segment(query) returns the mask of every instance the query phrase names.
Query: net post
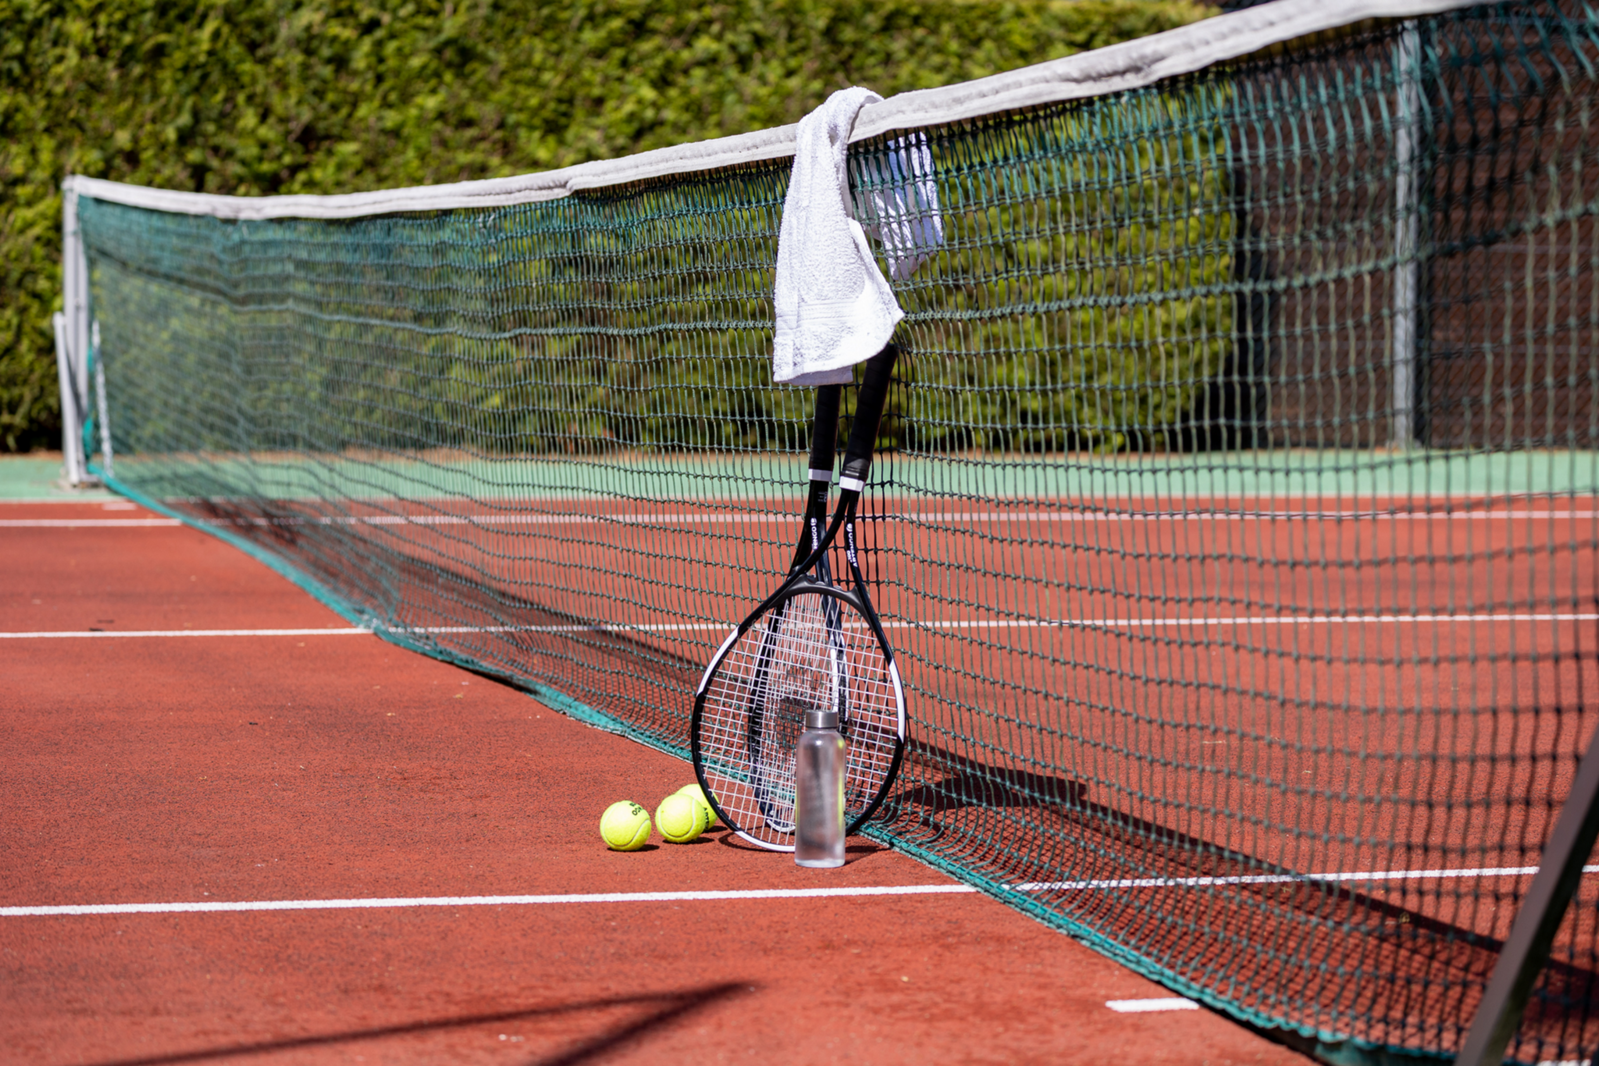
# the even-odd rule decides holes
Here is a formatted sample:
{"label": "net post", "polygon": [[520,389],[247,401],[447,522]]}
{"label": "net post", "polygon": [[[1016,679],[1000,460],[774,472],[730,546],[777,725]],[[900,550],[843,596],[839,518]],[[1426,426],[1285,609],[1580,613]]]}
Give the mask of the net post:
{"label": "net post", "polygon": [[89,481],[83,437],[88,395],[87,347],[89,338],[88,273],[78,220],[78,195],[74,178],[70,175],[62,185],[63,254],[62,275],[64,309],[57,322],[58,375],[62,386],[61,406],[63,437],[62,443],[66,480],[74,487]]}
{"label": "net post", "polygon": [[1420,36],[1416,21],[1412,18],[1402,25],[1395,53],[1395,67],[1397,96],[1395,146],[1395,258],[1393,300],[1391,386],[1391,445],[1396,448],[1410,448],[1415,441],[1416,382],[1419,203],[1417,164],[1420,135],[1420,85],[1421,63]]}
{"label": "net post", "polygon": [[80,484],[82,465],[80,457],[81,431],[77,414],[68,348],[66,317],[63,312],[56,312],[52,315],[60,397],[62,432],[63,473],[68,483],[74,486]]}
{"label": "net post", "polygon": [[94,388],[97,407],[97,418],[102,459],[102,473],[108,477],[113,476],[113,461],[114,457],[108,407],[104,360],[102,351],[99,320],[95,318],[91,325],[91,356],[93,364]]}
{"label": "net post", "polygon": [[1542,854],[1540,866],[1519,909],[1456,1062],[1458,1066],[1499,1066],[1520,1022],[1532,985],[1546,963],[1555,935],[1582,875],[1583,867],[1599,834],[1599,730],[1595,730]]}

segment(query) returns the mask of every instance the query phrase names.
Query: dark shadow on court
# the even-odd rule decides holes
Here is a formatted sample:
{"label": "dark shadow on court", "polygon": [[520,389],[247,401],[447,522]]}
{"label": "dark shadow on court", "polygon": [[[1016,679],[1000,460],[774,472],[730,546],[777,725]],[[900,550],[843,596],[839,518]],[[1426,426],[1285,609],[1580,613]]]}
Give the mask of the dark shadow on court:
{"label": "dark shadow on court", "polygon": [[997,807],[1028,807],[1051,804],[1080,805],[1086,796],[1086,786],[1080,782],[1015,770],[991,767],[982,772],[965,771],[935,782],[912,787],[894,797],[894,804],[918,806],[930,813],[940,813],[968,806]]}
{"label": "dark shadow on court", "polygon": [[703,990],[658,997],[667,1000],[662,1006],[634,1021],[598,1035],[566,1051],[529,1060],[526,1066],[574,1066],[593,1061],[608,1051],[645,1036],[651,1032],[682,1021],[685,1017],[721,1000],[741,992],[752,990],[756,986],[741,984],[720,984]]}
{"label": "dark shadow on court", "polygon": [[1084,782],[1036,773],[1015,768],[985,764],[932,744],[912,740],[907,748],[907,766],[900,780],[920,781],[891,795],[874,819],[909,833],[921,844],[943,835],[938,815],[966,808],[1021,808],[1044,807],[1081,809],[1087,805],[1088,787]]}
{"label": "dark shadow on court", "polygon": [[[1117,923],[1144,909],[1157,909],[1171,923],[1195,930],[1225,914],[1226,934],[1200,946],[1187,934],[1171,934],[1154,945],[1192,970],[1222,966],[1224,952],[1294,937],[1297,951],[1323,969],[1345,966],[1360,974],[1393,974],[1387,985],[1429,1017],[1469,1017],[1503,945],[1499,938],[1375,895],[1360,881],[1319,878],[1091,799],[1086,783],[1001,765],[986,764],[933,745],[911,742],[902,788],[884,806],[882,816],[896,837],[961,855],[961,863],[1009,896],[1075,921],[1085,920],[1113,941],[1128,934]],[[1599,973],[1552,957],[1540,977],[1521,1030],[1549,1039],[1577,1005],[1591,1002]],[[1216,879],[1184,897],[1158,896],[1163,887],[1137,880]],[[1327,1057],[1284,1030],[1259,1031],[1299,1050]],[[1306,995],[1304,974],[1294,974],[1279,989],[1285,997]],[[1082,893],[1080,882],[1103,881],[1104,895]],[[1365,1009],[1352,995],[1340,1009]]]}
{"label": "dark shadow on court", "polygon": [[648,1007],[647,1013],[587,1038],[573,1047],[529,1060],[525,1066],[579,1066],[612,1049],[679,1022],[733,996],[756,989],[749,983],[720,983],[681,991],[610,997],[554,1006],[432,1020],[326,1034],[228,1045],[219,1047],[134,1058],[102,1061],[95,1066],[175,1066],[186,1063],[201,1063],[238,1057],[338,1045],[360,1041],[463,1029],[481,1025],[533,1020],[629,1006]]}
{"label": "dark shadow on court", "polygon": [[770,851],[746,840],[735,833],[728,832],[722,835],[716,842],[722,845],[736,850],[754,853],[770,854]]}
{"label": "dark shadow on court", "polygon": [[[851,836],[845,847],[847,865],[873,855],[891,850],[890,848],[858,836]],[[751,853],[767,855],[782,854],[752,843],[732,832],[725,832],[713,841],[734,849]],[[702,836],[696,843],[704,842],[709,838]]]}

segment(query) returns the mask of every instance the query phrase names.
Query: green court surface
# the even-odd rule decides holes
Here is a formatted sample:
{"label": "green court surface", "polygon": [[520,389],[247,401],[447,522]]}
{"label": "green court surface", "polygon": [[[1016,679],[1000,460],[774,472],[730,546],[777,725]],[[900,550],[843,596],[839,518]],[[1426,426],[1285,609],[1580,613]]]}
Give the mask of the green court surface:
{"label": "green court surface", "polygon": [[20,502],[35,501],[64,501],[108,499],[112,494],[100,488],[71,489],[63,481],[62,462],[59,453],[46,453],[42,455],[0,456],[0,501]]}

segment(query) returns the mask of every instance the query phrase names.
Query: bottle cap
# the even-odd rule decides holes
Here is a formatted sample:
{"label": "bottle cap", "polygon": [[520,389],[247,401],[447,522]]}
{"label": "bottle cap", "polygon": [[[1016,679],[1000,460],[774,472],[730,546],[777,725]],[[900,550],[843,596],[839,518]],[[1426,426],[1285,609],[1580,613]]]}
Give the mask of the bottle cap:
{"label": "bottle cap", "polygon": [[831,710],[811,709],[806,712],[805,723],[806,729],[837,729],[839,725],[839,716],[837,711]]}

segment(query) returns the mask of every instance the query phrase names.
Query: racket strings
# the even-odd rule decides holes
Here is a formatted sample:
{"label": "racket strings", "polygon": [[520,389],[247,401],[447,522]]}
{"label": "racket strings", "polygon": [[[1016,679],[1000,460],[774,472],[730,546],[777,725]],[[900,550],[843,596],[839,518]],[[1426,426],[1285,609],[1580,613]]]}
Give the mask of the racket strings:
{"label": "racket strings", "polygon": [[886,654],[859,610],[834,596],[801,591],[777,605],[732,644],[714,671],[701,709],[700,746],[702,764],[716,796],[731,824],[763,842],[788,846],[792,843],[795,751],[808,709],[838,710],[848,747],[845,777],[846,818],[851,820],[871,805],[891,769],[899,737],[901,706],[889,673]]}

